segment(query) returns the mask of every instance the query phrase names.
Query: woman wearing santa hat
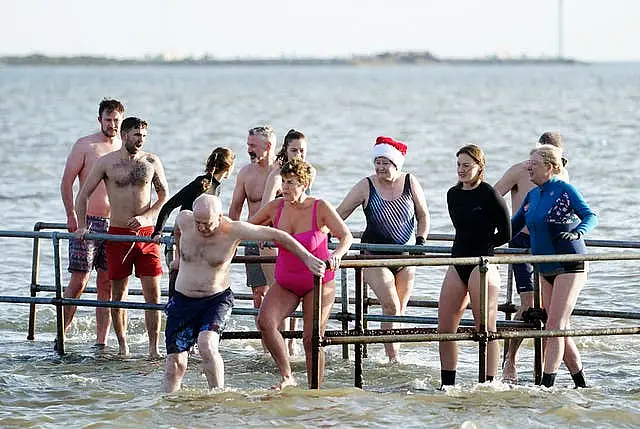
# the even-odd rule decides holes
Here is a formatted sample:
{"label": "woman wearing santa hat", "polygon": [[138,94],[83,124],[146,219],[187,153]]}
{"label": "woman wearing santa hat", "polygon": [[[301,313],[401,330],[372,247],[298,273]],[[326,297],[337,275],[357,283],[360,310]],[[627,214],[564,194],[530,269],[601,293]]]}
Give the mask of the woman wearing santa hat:
{"label": "woman wearing santa hat", "polygon": [[[374,166],[374,174],[359,181],[349,192],[337,209],[338,214],[345,220],[359,205],[363,207],[366,220],[366,228],[361,239],[361,243],[406,245],[415,232],[415,244],[420,245],[424,244],[429,228],[430,217],[423,190],[416,177],[401,171],[407,152],[407,147],[404,143],[382,135],[378,137],[372,149],[372,159]],[[371,267],[363,270],[364,280],[373,290],[382,305],[383,315],[403,315],[413,288],[415,277],[415,267]],[[390,362],[398,360],[399,344],[385,344],[385,350]],[[396,324],[392,322],[381,322],[381,329],[393,329]],[[375,253],[393,254],[393,252],[384,251]]]}

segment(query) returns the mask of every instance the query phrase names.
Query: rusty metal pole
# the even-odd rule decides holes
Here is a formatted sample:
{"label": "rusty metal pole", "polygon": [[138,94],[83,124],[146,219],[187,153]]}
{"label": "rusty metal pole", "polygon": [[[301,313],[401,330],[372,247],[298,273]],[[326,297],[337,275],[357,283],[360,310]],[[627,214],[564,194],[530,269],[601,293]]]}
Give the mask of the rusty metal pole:
{"label": "rusty metal pole", "polygon": [[[347,269],[341,267],[341,310],[343,318],[342,321],[342,328],[343,332],[348,332],[349,326],[349,321],[348,317],[349,311],[349,293],[348,288]],[[349,344],[344,344],[342,347],[342,359],[349,359]]]}
{"label": "rusty metal pole", "polygon": [[[534,338],[534,384],[539,385],[541,384],[542,377],[543,343],[543,338]],[[539,311],[542,307],[542,298],[540,284],[539,272],[535,269],[534,274],[534,303],[533,307]],[[542,330],[543,326],[541,320],[535,320],[536,329]]]}
{"label": "rusty metal pole", "polygon": [[[513,265],[509,264],[507,271],[507,283],[506,304],[510,306],[513,305],[513,285],[514,281],[513,274]],[[507,358],[509,347],[510,339],[505,339],[503,349],[503,365]],[[513,314],[509,312],[505,312],[505,320],[512,320]]]}
{"label": "rusty metal pole", "polygon": [[[364,286],[362,268],[355,268],[355,332],[359,335],[364,335],[363,323],[364,319],[363,300],[363,293]],[[363,344],[355,344],[355,359],[354,363],[355,375],[354,386],[361,389],[363,388]]]}
{"label": "rusty metal pole", "polygon": [[487,328],[488,322],[488,280],[487,276],[488,268],[488,262],[486,258],[480,257],[479,263],[480,281],[480,317],[478,333],[479,335],[479,367],[478,382],[483,384],[486,380],[487,370],[487,344],[488,332]]}
{"label": "rusty metal pole", "polygon": [[312,339],[312,363],[310,383],[310,389],[319,389],[320,385],[320,349],[322,338],[321,340],[320,329],[321,311],[322,305],[321,301],[322,297],[321,288],[321,278],[318,276],[314,276],[314,295],[313,316]]}
{"label": "rusty metal pole", "polygon": [[56,304],[57,338],[57,351],[60,356],[65,355],[64,346],[64,308],[61,302],[63,297],[61,277],[60,260],[60,243],[57,232],[53,232],[52,237],[54,266],[56,293]]}
{"label": "rusty metal pole", "polygon": [[[30,296],[35,298],[37,296],[37,292],[39,277],[40,253],[40,241],[39,237],[34,237],[33,241],[32,260],[31,285],[30,286]],[[32,302],[29,306],[28,331],[27,340],[35,340],[36,309],[36,304]],[[39,231],[41,228],[40,222],[37,222],[34,226],[34,231]]]}

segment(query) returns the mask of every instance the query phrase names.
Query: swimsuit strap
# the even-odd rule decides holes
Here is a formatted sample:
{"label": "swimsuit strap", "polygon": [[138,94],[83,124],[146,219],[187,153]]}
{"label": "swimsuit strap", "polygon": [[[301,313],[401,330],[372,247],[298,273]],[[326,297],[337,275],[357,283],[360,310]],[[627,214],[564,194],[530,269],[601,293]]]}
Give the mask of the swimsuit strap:
{"label": "swimsuit strap", "polygon": [[277,228],[282,211],[284,204],[284,199],[283,197],[280,204],[275,218],[273,227],[276,228]]}
{"label": "swimsuit strap", "polygon": [[314,231],[319,229],[317,225],[317,207],[319,200],[320,199],[316,199],[313,206],[312,219],[312,226],[311,230]]}
{"label": "swimsuit strap", "polygon": [[409,193],[410,195],[411,189],[410,179],[410,175],[408,172],[405,177],[405,185],[404,183],[403,193]]}

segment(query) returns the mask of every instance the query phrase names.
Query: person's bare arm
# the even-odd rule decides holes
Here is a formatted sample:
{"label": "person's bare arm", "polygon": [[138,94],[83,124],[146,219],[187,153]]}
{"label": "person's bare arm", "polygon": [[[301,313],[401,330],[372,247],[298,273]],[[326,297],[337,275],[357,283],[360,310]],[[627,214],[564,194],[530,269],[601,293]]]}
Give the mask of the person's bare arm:
{"label": "person's bare arm", "polygon": [[270,201],[274,200],[276,196],[278,191],[281,190],[282,184],[282,179],[280,175],[280,168],[274,168],[269,175],[265,183],[265,187],[262,196],[261,207],[267,205]]}
{"label": "person's bare arm", "polygon": [[87,231],[86,218],[88,199],[95,189],[104,178],[106,173],[106,164],[104,161],[104,157],[99,159],[91,170],[84,184],[81,188],[76,198],[75,206],[78,222],[78,226],[76,233],[79,238],[82,238]]}
{"label": "person's bare arm", "polygon": [[430,227],[430,215],[424,193],[423,189],[416,177],[412,175],[410,177],[410,182],[413,198],[417,223],[416,232],[416,237],[422,237],[426,240]]}
{"label": "person's bare arm", "polygon": [[339,216],[343,219],[348,218],[357,207],[363,205],[368,195],[368,183],[366,179],[363,179],[355,185],[345,197],[336,210]]}
{"label": "person's bare arm", "polygon": [[283,231],[273,228],[264,226],[254,225],[247,222],[237,221],[231,223],[232,234],[238,240],[271,241],[275,241],[279,243],[305,263],[305,264],[314,275],[323,276],[326,268],[325,262],[317,258],[306,249],[296,240],[287,233]]}
{"label": "person's bare arm", "polygon": [[256,225],[269,226],[273,226],[273,220],[275,216],[275,212],[281,200],[273,200],[264,206],[247,221],[250,223]]}
{"label": "person's bare arm", "polygon": [[229,218],[235,221],[239,220],[241,215],[243,206],[247,196],[245,191],[244,180],[245,173],[241,170],[238,174],[236,178],[236,182],[235,187],[233,192],[231,204],[229,210]]}
{"label": "person's bare arm", "polygon": [[325,227],[328,228],[332,236],[339,240],[339,242],[336,248],[332,253],[332,256],[329,262],[330,264],[330,269],[335,270],[339,267],[342,258],[349,250],[353,241],[353,237],[349,229],[346,224],[331,204],[321,199],[318,205],[319,220],[322,224],[317,226],[321,228]]}
{"label": "person's bare arm", "polygon": [[84,153],[77,141],[73,147],[66,161],[64,170],[60,186],[61,197],[65,209],[67,220],[67,228],[69,232],[75,232],[78,227],[78,223],[75,208],[73,192],[73,185],[84,165]]}
{"label": "person's bare arm", "polygon": [[518,177],[519,164],[516,164],[508,169],[501,178],[497,181],[493,187],[497,191],[499,195],[503,197],[515,187],[517,183]]}
{"label": "person's bare arm", "polygon": [[180,212],[177,217],[175,222],[174,229],[174,242],[175,248],[174,257],[169,268],[173,270],[179,269],[180,259],[180,249],[181,227],[181,223],[184,222],[185,218],[189,216],[192,212],[186,210]]}

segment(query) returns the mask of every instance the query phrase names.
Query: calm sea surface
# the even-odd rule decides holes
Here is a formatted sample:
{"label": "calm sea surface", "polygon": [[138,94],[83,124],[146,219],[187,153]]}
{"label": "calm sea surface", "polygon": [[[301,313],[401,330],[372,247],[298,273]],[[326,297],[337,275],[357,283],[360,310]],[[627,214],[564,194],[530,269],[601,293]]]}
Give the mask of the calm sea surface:
{"label": "calm sea surface", "polygon": [[[216,146],[228,146],[238,153],[239,166],[246,162],[246,129],[270,122],[281,137],[293,126],[310,137],[309,159],[319,171],[313,192],[337,205],[356,181],[373,171],[368,151],[377,135],[389,135],[407,142],[410,148],[404,168],[420,178],[431,210],[432,233],[453,233],[445,203],[446,190],[455,182],[455,151],[470,141],[484,148],[488,159],[487,180],[493,184],[512,163],[525,159],[538,136],[545,130],[558,130],[566,137],[571,178],[601,218],[590,239],[639,240],[640,225],[637,221],[638,137],[640,131],[640,64],[575,66],[293,67],[64,67],[0,68],[0,229],[28,231],[38,221],[65,222],[58,186],[67,154],[76,138],[97,131],[97,105],[104,96],[122,99],[129,114],[147,119],[151,125],[146,150],[157,153],[163,161],[172,194],[202,171],[207,154]],[[28,305],[0,304],[0,427],[15,427],[321,427],[639,427],[640,392],[639,338],[630,336],[577,338],[592,389],[574,390],[566,369],[561,367],[556,388],[548,390],[532,386],[532,342],[526,341],[521,349],[520,386],[476,384],[477,348],[475,343],[460,343],[459,386],[447,393],[439,392],[439,354],[436,343],[404,345],[401,364],[387,365],[381,345],[372,345],[365,366],[365,390],[353,389],[353,364],[342,360],[341,348],[329,346],[326,381],[320,393],[294,388],[279,394],[268,389],[280,378],[273,362],[263,354],[258,341],[223,341],[227,389],[209,392],[197,360],[192,360],[181,393],[170,395],[161,394],[163,363],[146,360],[146,335],[141,311],[129,311],[133,358],[116,360],[115,336],[111,333],[109,349],[101,354],[92,349],[96,326],[92,308],[80,308],[67,341],[67,355],[61,359],[51,349],[55,331],[55,309],[50,306],[38,306],[36,341],[26,341]],[[637,262],[595,262],[577,307],[640,312],[639,273]],[[1,238],[0,295],[29,296],[31,245],[30,240]],[[436,300],[445,268],[420,268],[413,298]],[[575,317],[573,327],[635,327],[638,322]],[[53,284],[52,247],[44,241],[40,283]],[[252,319],[234,315],[230,330],[253,330]],[[233,267],[233,291],[245,293],[243,268]],[[294,371],[299,381],[305,381],[303,355],[294,359]],[[354,231],[364,228],[360,209],[347,222]],[[223,186],[223,203],[229,204],[234,176]],[[433,310],[409,309],[408,315],[436,315]],[[64,282],[68,281],[65,241],[62,248]]]}

